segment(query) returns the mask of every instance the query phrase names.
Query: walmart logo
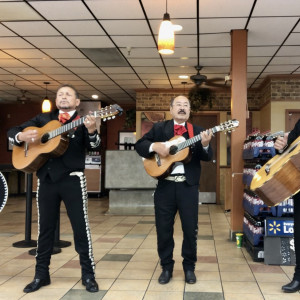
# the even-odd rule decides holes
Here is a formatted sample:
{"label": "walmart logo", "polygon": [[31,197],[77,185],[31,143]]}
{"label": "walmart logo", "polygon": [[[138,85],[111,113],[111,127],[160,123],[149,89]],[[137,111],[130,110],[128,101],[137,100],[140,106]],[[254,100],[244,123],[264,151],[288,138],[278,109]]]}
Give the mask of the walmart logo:
{"label": "walmart logo", "polygon": [[281,232],[280,226],[282,225],[275,222],[277,221],[273,221],[273,223],[269,223],[269,232],[271,232],[275,235],[278,233],[276,232]]}

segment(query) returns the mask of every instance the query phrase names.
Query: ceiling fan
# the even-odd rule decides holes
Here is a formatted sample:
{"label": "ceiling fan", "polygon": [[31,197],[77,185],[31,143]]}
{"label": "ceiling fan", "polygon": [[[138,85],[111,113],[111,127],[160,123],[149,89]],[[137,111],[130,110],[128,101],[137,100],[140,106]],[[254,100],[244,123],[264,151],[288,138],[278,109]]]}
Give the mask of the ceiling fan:
{"label": "ceiling fan", "polygon": [[17,101],[19,101],[23,103],[23,105],[26,101],[27,102],[31,100],[31,98],[26,96],[27,91],[25,90],[21,90],[21,96],[19,96],[17,97]]}
{"label": "ceiling fan", "polygon": [[[199,0],[197,2],[197,64],[195,68],[197,72],[195,75],[190,76],[190,80],[195,83],[195,87],[193,88],[198,88],[202,85],[204,85],[214,87],[219,87],[224,86],[225,82],[224,83],[224,78],[215,78],[207,79],[207,76],[200,74],[201,69],[202,71],[203,66],[200,65],[200,26],[199,22],[200,14]],[[218,84],[217,82],[221,82],[219,81],[223,82]]]}

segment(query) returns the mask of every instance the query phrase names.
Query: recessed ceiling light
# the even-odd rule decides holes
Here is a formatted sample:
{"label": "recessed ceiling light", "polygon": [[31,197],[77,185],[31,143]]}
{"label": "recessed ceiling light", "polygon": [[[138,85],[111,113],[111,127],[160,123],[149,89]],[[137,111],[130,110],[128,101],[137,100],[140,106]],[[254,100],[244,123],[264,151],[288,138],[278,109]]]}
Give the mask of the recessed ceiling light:
{"label": "recessed ceiling light", "polygon": [[187,75],[179,75],[178,77],[181,79],[187,79],[190,77]]}
{"label": "recessed ceiling light", "polygon": [[98,99],[99,97],[99,96],[95,94],[93,95],[92,96],[93,99]]}

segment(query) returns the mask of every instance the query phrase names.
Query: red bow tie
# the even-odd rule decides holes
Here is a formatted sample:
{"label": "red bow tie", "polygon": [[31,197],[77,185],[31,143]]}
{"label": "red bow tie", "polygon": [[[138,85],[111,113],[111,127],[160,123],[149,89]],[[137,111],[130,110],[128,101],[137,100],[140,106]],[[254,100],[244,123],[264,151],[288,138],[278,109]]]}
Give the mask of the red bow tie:
{"label": "red bow tie", "polygon": [[64,124],[65,123],[72,117],[68,114],[70,113],[64,112],[66,113],[60,113],[58,117],[59,121]]}
{"label": "red bow tie", "polygon": [[187,132],[186,128],[184,126],[175,124],[174,127],[174,135],[182,135],[186,132]]}

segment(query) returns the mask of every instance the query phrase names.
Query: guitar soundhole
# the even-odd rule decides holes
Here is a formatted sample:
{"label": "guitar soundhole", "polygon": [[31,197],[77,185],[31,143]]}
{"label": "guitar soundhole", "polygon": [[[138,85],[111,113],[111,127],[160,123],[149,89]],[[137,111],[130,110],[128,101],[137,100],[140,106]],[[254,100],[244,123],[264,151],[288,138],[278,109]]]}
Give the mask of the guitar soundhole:
{"label": "guitar soundhole", "polygon": [[174,155],[177,153],[178,149],[178,147],[174,145],[172,145],[169,150],[169,154]]}
{"label": "guitar soundhole", "polygon": [[47,133],[43,135],[41,139],[41,141],[42,143],[46,143],[49,139],[49,134]]}

